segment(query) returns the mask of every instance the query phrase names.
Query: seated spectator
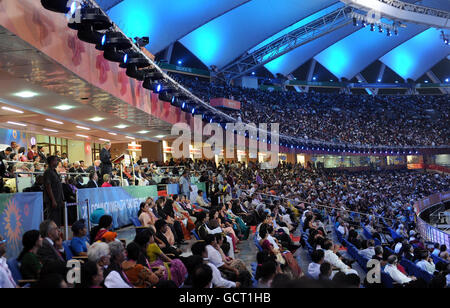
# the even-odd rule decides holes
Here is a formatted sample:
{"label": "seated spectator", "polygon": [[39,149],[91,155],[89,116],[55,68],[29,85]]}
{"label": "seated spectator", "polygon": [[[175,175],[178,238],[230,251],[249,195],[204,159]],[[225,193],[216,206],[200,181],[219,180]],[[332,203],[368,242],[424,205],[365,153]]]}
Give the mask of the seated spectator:
{"label": "seated spectator", "polygon": [[318,280],[324,281],[328,281],[331,280],[332,276],[332,267],[330,263],[324,261],[320,266],[320,273],[318,277]]}
{"label": "seated spectator", "polygon": [[324,251],[321,249],[316,249],[311,253],[311,257],[312,261],[309,265],[308,268],[308,273],[311,277],[315,279],[319,279],[321,265],[325,262],[324,256],[325,257]]}
{"label": "seated spectator", "polygon": [[40,224],[39,229],[40,234],[43,239],[42,246],[38,250],[37,254],[40,261],[44,266],[48,262],[54,261],[59,263],[65,266],[66,260],[66,253],[63,246],[62,233],[54,222],[50,220],[45,220]]}
{"label": "seated spectator", "polygon": [[440,245],[439,243],[435,243],[434,246],[434,248],[431,254],[437,256],[439,256],[440,250]]}
{"label": "seated spectator", "polygon": [[396,255],[392,255],[388,257],[387,263],[384,269],[384,271],[388,274],[389,274],[393,281],[399,284],[407,284],[416,279],[414,276],[410,277],[409,277],[404,274],[397,268],[398,260],[397,256]]}
{"label": "seated spectator", "polygon": [[132,288],[132,285],[124,273],[122,269],[122,264],[126,258],[126,252],[124,248],[122,243],[113,241],[108,244],[111,256],[110,263],[104,272],[104,284],[106,288]]}
{"label": "seated spectator", "polygon": [[415,264],[418,266],[418,267],[432,275],[433,275],[436,270],[435,266],[432,259],[429,255],[429,253],[427,250],[423,250],[420,255],[420,261]]}
{"label": "seated spectator", "polygon": [[111,229],[113,220],[111,215],[104,215],[100,217],[100,219],[98,225],[92,228],[90,232],[90,243],[93,243],[97,241],[100,241],[104,233],[108,232],[109,229]]}
{"label": "seated spectator", "polygon": [[198,289],[207,288],[211,288],[212,285],[213,275],[212,269],[207,265],[205,264],[200,264],[194,271],[194,273],[192,279],[193,284],[193,288]]}
{"label": "seated spectator", "polygon": [[173,246],[174,244],[174,240],[173,238],[169,239],[166,237],[166,234],[170,229],[167,224],[163,219],[160,219],[156,221],[155,226],[156,232],[155,237],[162,242],[160,245],[158,245],[165,254],[170,254],[174,256],[174,257],[178,257],[182,254],[181,250]]}
{"label": "seated spectator", "polygon": [[111,183],[110,182],[111,178],[110,180],[110,175],[108,174],[104,174],[103,177],[103,185],[102,183],[101,187],[112,187]]}
{"label": "seated spectator", "polygon": [[200,241],[193,244],[191,248],[193,255],[202,257],[204,261],[211,269],[213,273],[212,286],[219,288],[238,288],[240,285],[240,283],[227,280],[222,275],[220,271],[214,264],[210,262],[208,256],[208,252],[206,248],[207,244],[203,241]]}
{"label": "seated spectator", "polygon": [[42,247],[43,240],[38,230],[31,230],[24,233],[22,239],[23,249],[19,256],[17,260],[20,264],[20,270],[23,280],[35,280],[39,279],[40,272],[42,267],[42,265],[37,255],[38,250]]}
{"label": "seated spectator", "polygon": [[450,262],[450,256],[447,250],[447,246],[445,245],[441,245],[440,250],[439,257],[445,260]]}
{"label": "seated spectator", "polygon": [[94,242],[89,248],[87,253],[88,257],[88,260],[94,262],[103,269],[105,269],[109,266],[111,257],[110,250],[108,244],[107,244],[103,242]]}
{"label": "seated spectator", "polygon": [[357,274],[357,272],[349,266],[344,263],[341,259],[336,253],[337,251],[334,247],[332,242],[330,240],[326,240],[328,241],[325,241],[323,249],[325,250],[325,261],[329,262],[332,266],[338,269],[342,272],[346,274],[354,273]]}
{"label": "seated spectator", "polygon": [[202,190],[198,190],[198,194],[196,198],[196,203],[201,207],[206,208],[208,208],[212,205],[208,202],[209,203],[205,202],[205,201],[203,197],[203,192]]}
{"label": "seated spectator", "polygon": [[103,271],[103,267],[98,265],[97,263],[90,260],[81,265],[81,283],[75,286],[78,288],[102,288],[102,283],[104,279]]}
{"label": "seated spectator", "polygon": [[13,278],[10,270],[7,264],[7,260],[4,256],[6,255],[6,240],[0,234],[0,288],[15,288],[17,287],[16,283]]}
{"label": "seated spectator", "polygon": [[72,224],[73,237],[70,244],[70,247],[72,251],[75,256],[87,256],[88,246],[89,248],[89,242],[87,238],[87,230],[84,219],[81,219]]}
{"label": "seated spectator", "polygon": [[375,244],[374,240],[367,240],[367,248],[359,251],[359,254],[369,259],[371,259],[375,254]]}
{"label": "seated spectator", "polygon": [[149,268],[137,263],[140,253],[140,248],[138,244],[134,242],[129,243],[126,248],[127,254],[127,260],[122,263],[122,268],[125,274],[129,281],[134,287],[139,288],[146,288],[155,285],[160,281],[158,275],[162,275],[162,271],[159,267],[155,273]]}
{"label": "seated spectator", "polygon": [[98,180],[98,176],[96,172],[91,172],[89,175],[89,180],[86,186],[86,188],[98,188],[99,186],[97,182]]}
{"label": "seated spectator", "polygon": [[270,262],[263,263],[257,270],[255,279],[259,280],[258,281],[257,288],[271,288],[272,281],[276,274],[281,272],[280,271],[279,266],[274,262]]}

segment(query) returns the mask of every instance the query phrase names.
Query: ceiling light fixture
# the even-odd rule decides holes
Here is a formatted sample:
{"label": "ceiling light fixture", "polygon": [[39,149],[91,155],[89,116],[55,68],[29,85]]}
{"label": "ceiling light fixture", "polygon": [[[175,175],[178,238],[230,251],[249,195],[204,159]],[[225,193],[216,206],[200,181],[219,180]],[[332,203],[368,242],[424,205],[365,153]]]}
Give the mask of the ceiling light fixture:
{"label": "ceiling light fixture", "polygon": [[63,122],[47,118],[46,121],[53,122],[51,123],[61,124],[59,125],[65,124]]}
{"label": "ceiling light fixture", "polygon": [[76,134],[76,136],[84,138],[89,138],[89,136],[78,134]]}
{"label": "ceiling light fixture", "polygon": [[15,109],[8,107],[2,107],[3,110],[5,110],[17,113],[23,114],[24,112],[20,110]]}
{"label": "ceiling light fixture", "polygon": [[31,98],[38,95],[37,94],[37,93],[29,91],[24,91],[16,93],[15,92],[15,96],[16,96],[24,98]]}
{"label": "ceiling light fixture", "polygon": [[20,126],[24,126],[24,127],[28,125],[25,124],[11,121],[7,121],[8,125],[9,124]]}
{"label": "ceiling light fixture", "polygon": [[91,120],[89,121],[98,122],[104,120],[104,118],[100,117],[94,117],[88,120]]}
{"label": "ceiling light fixture", "polygon": [[44,131],[55,132],[53,133],[58,133],[59,131],[53,129],[43,128]]}
{"label": "ceiling light fixture", "polygon": [[86,127],[80,126],[76,126],[77,128],[85,130],[89,130],[91,129]]}
{"label": "ceiling light fixture", "polygon": [[74,106],[67,105],[63,104],[63,105],[56,106],[53,108],[58,109],[64,111],[65,111],[75,108]]}

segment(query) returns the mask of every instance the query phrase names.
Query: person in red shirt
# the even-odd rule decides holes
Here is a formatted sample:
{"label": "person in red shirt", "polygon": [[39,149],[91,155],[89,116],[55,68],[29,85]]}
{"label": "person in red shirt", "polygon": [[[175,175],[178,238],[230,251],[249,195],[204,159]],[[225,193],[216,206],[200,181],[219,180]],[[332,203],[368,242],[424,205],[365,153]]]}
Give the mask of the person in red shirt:
{"label": "person in red shirt", "polygon": [[110,183],[110,178],[109,174],[104,174],[103,177],[103,185],[102,183],[101,187],[112,187],[112,185]]}
{"label": "person in red shirt", "polygon": [[36,147],[36,145],[32,145],[30,150],[28,151],[27,155],[27,159],[30,161],[34,161],[35,159],[38,155]]}

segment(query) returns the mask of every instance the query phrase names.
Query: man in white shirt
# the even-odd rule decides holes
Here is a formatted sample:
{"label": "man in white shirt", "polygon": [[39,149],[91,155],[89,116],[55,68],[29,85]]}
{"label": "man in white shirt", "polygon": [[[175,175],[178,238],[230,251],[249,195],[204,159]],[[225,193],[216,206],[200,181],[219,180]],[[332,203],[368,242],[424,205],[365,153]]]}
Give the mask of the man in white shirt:
{"label": "man in white shirt", "polygon": [[321,249],[317,249],[313,251],[311,255],[312,263],[309,264],[308,269],[308,273],[311,277],[315,279],[319,279],[320,272],[320,268],[321,264],[325,261],[324,257],[325,255],[324,251]]}
{"label": "man in white shirt", "polygon": [[196,204],[197,202],[200,207],[209,207],[212,205],[208,202],[209,203],[206,203],[203,197],[203,192],[202,190],[198,190],[198,194],[196,200]]}
{"label": "man in white shirt", "polygon": [[417,279],[414,277],[409,277],[403,274],[397,267],[398,260],[396,255],[391,255],[390,257],[389,255],[387,262],[388,262],[384,269],[385,272],[390,275],[394,282],[401,284],[405,284]]}
{"label": "man in white shirt", "polygon": [[415,264],[418,266],[418,267],[432,275],[433,275],[436,270],[435,265],[429,255],[428,251],[425,251],[421,252],[421,260]]}
{"label": "man in white shirt", "polygon": [[369,259],[371,259],[375,254],[375,245],[374,240],[368,240],[367,243],[368,248],[364,249],[360,251],[359,252],[360,255],[364,256]]}
{"label": "man in white shirt", "polygon": [[7,260],[4,256],[6,253],[6,241],[0,234],[0,288],[15,288],[17,287],[10,270],[7,264]]}
{"label": "man in white shirt", "polygon": [[240,272],[236,269],[223,262],[222,256],[221,255],[219,251],[214,247],[217,243],[214,235],[209,234],[206,238],[205,243],[207,245],[206,248],[208,255],[208,259],[211,264],[215,265],[218,269],[233,272],[238,276]]}
{"label": "man in white shirt", "polygon": [[197,242],[192,245],[191,249],[193,254],[194,255],[201,256],[206,264],[212,269],[213,276],[212,283],[214,287],[223,288],[238,288],[241,284],[238,282],[233,282],[228,280],[224,278],[218,268],[209,260],[205,242]]}
{"label": "man in white shirt", "polygon": [[325,261],[329,263],[334,267],[346,274],[350,274],[353,273],[357,274],[356,270],[352,269],[341,260],[332,249],[333,248],[333,244],[330,240],[326,240],[328,241],[325,241],[323,249],[325,250]]}

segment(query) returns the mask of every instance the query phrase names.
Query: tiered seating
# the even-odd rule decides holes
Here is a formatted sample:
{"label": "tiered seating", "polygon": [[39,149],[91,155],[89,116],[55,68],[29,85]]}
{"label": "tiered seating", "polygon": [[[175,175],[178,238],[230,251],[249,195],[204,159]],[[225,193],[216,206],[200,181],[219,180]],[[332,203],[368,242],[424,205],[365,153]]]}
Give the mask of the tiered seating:
{"label": "tiered seating", "polygon": [[432,275],[418,267],[417,265],[410,261],[404,258],[400,261],[400,263],[405,269],[410,276],[415,276],[415,277],[424,279],[427,283],[429,283],[433,277]]}

